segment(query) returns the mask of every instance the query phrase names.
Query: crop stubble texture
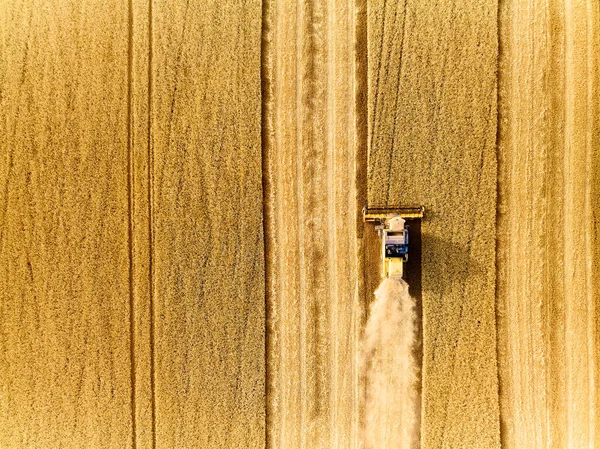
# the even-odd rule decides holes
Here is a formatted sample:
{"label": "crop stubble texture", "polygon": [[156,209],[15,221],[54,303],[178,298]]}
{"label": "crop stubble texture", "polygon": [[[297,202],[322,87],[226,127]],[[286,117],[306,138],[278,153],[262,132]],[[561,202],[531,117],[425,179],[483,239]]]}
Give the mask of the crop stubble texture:
{"label": "crop stubble texture", "polygon": [[424,2],[406,0],[388,1],[368,1],[368,112],[369,116],[368,171],[368,200],[370,205],[413,204],[426,206],[426,216],[422,223],[422,282],[423,348],[421,439],[423,448],[500,448],[496,346],[495,305],[496,122],[497,6],[496,0]]}
{"label": "crop stubble texture", "polygon": [[267,301],[267,444],[268,448],[358,448],[359,424],[358,344],[361,307],[358,302],[357,285],[357,210],[355,194],[354,67],[354,1],[334,0],[328,2],[267,0],[264,21],[264,151]]}
{"label": "crop stubble texture", "polygon": [[150,13],[150,191],[151,299],[153,312],[155,435],[156,447],[259,448],[264,446],[264,268],[262,224],[260,63],[261,5],[258,1],[209,2],[205,1],[174,2],[154,0]]}
{"label": "crop stubble texture", "polygon": [[11,1],[1,2],[0,109],[1,124],[0,211],[0,444],[3,448],[100,447],[168,447],[239,448],[265,447],[264,335],[264,273],[262,212],[260,62],[261,2],[154,1],[110,2],[61,0],[50,5]]}
{"label": "crop stubble texture", "polygon": [[54,5],[29,1],[0,1],[0,417],[0,446],[4,448],[104,447],[109,448],[130,446],[132,439],[128,222],[128,130],[127,125],[128,23],[127,2],[61,1]]}
{"label": "crop stubble texture", "polygon": [[500,388],[503,448],[592,448],[600,445],[598,342],[600,338],[597,307],[600,290],[598,256],[600,245],[599,223],[600,207],[598,192],[600,188],[600,4],[596,1],[504,1],[500,13],[499,135],[498,294]]}

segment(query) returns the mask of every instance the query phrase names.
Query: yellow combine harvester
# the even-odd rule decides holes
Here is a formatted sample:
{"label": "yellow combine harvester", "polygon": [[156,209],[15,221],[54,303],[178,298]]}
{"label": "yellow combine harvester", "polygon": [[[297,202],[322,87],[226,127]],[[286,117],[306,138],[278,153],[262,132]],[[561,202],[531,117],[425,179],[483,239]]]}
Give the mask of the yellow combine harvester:
{"label": "yellow combine harvester", "polygon": [[408,219],[419,219],[423,217],[424,211],[424,206],[419,206],[415,207],[364,207],[363,212],[364,222],[375,222],[382,244],[381,252],[382,268],[382,277],[391,277],[402,278],[404,270],[403,264],[408,260],[409,240],[409,227],[404,221]]}

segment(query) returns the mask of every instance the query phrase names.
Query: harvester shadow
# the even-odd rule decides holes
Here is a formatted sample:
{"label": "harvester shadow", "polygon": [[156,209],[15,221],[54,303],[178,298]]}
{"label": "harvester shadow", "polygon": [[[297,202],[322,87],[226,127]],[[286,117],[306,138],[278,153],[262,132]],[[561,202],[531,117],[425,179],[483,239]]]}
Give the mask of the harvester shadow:
{"label": "harvester shadow", "polygon": [[[405,280],[409,285],[409,291],[412,297],[420,300],[424,290],[438,296],[443,295],[446,290],[453,285],[462,285],[487,275],[487,271],[482,263],[472,256],[470,248],[466,245],[460,245],[438,237],[421,233],[421,222],[410,222],[409,258],[405,265]],[[427,272],[427,283],[423,285],[423,269],[425,265]],[[427,253],[424,257],[424,248]],[[431,282],[434,278],[437,282]]]}
{"label": "harvester shadow", "polygon": [[[471,277],[484,276],[486,273],[481,263],[471,256],[469,247],[463,246],[429,235],[423,235],[421,231],[421,220],[407,220],[410,232],[409,247],[409,258],[405,265],[404,279],[408,283],[410,296],[415,300],[417,319],[417,337],[413,348],[413,356],[420,370],[423,365],[423,247],[428,251],[426,265],[428,272],[428,279],[440,277],[441,282],[429,282],[425,289],[429,293],[434,293],[434,296],[442,296],[448,287],[448,282],[465,285]],[[418,396],[421,396],[422,388],[422,375],[418,374],[416,387]],[[417,412],[418,428],[420,428],[421,410]]]}
{"label": "harvester shadow", "polygon": [[[421,367],[422,355],[423,292],[427,292],[429,296],[440,298],[451,288],[463,287],[475,279],[485,277],[487,273],[483,265],[473,257],[468,246],[462,246],[444,239],[421,233],[421,220],[406,221],[410,231],[409,248],[409,258],[405,265],[404,279],[409,284],[409,293],[415,301],[418,321],[419,352],[417,356]],[[427,284],[423,285],[423,268],[425,264],[427,271]],[[424,264],[424,248],[428,253]]]}

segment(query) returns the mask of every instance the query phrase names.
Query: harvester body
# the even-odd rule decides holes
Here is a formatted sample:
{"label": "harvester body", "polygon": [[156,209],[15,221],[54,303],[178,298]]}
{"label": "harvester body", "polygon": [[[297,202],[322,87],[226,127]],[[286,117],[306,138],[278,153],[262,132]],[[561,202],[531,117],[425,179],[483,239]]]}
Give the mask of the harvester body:
{"label": "harvester body", "polygon": [[408,261],[409,243],[409,230],[404,219],[417,219],[423,217],[424,207],[407,207],[387,208],[377,207],[375,208],[365,208],[363,212],[365,222],[373,222],[377,223],[376,228],[381,239],[381,261],[382,277],[395,278],[402,278],[404,270],[404,263]]}

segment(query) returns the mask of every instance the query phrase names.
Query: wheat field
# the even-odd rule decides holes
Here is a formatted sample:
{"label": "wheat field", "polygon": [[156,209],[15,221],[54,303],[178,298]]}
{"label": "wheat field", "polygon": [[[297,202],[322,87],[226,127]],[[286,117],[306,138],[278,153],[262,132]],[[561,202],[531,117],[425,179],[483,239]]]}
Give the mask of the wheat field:
{"label": "wheat field", "polygon": [[373,226],[362,222],[363,205],[425,205],[425,217],[411,228],[413,240],[407,278],[417,313],[419,445],[422,449],[587,449],[600,448],[600,73],[600,5],[597,0],[220,0],[113,0],[1,0],[0,5],[0,449],[117,448],[145,449],[178,448],[360,449],[365,447],[367,381],[360,362],[364,333],[379,276],[379,240]]}

